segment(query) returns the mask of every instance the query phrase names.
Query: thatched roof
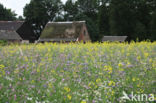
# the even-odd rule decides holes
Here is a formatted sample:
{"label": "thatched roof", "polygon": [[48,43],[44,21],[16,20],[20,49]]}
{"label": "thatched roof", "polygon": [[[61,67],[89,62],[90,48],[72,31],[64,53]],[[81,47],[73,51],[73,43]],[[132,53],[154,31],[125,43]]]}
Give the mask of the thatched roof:
{"label": "thatched roof", "polygon": [[127,38],[127,36],[104,36],[102,39],[102,41],[117,41],[124,42]]}
{"label": "thatched roof", "polygon": [[3,40],[22,40],[22,39],[18,34],[16,31],[24,22],[22,21],[0,21],[0,39]]}
{"label": "thatched roof", "polygon": [[25,22],[23,21],[0,21],[0,30],[4,30],[15,31]]}
{"label": "thatched roof", "polygon": [[85,26],[85,21],[77,21],[73,22],[51,22],[46,25],[45,28],[41,34],[40,39],[41,40],[52,39],[50,40],[55,39],[54,41],[57,40],[62,40],[66,39],[73,40],[77,39],[80,34],[81,30],[83,26],[84,24]]}

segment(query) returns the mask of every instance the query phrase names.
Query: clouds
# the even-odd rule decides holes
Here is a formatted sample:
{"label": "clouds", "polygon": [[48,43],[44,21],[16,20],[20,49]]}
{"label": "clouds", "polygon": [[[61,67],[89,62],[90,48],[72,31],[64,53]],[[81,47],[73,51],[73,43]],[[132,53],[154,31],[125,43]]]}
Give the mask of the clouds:
{"label": "clouds", "polygon": [[[11,8],[14,12],[15,10],[15,13],[19,15],[23,15],[23,9],[26,4],[30,2],[30,0],[0,0],[1,5],[2,4],[7,8]],[[62,0],[62,1],[64,4],[66,0]]]}

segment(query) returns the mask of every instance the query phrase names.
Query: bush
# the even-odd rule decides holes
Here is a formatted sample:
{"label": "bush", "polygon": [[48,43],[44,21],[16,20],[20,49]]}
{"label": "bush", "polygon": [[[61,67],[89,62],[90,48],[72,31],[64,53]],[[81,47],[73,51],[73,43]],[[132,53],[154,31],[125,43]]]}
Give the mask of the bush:
{"label": "bush", "polygon": [[8,44],[9,43],[5,40],[0,40],[0,46],[4,46]]}

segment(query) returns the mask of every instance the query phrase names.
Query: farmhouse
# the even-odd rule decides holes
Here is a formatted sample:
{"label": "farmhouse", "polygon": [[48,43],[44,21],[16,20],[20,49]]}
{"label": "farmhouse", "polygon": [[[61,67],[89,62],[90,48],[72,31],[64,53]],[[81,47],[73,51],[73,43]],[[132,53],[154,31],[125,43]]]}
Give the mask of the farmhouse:
{"label": "farmhouse", "polygon": [[44,29],[39,39],[39,42],[69,42],[84,41],[82,42],[90,41],[90,39],[87,28],[85,22],[86,21],[75,21],[73,22],[51,22],[47,23],[47,24]]}
{"label": "farmhouse", "polygon": [[111,42],[115,41],[124,42],[127,38],[127,36],[105,36],[102,38],[102,42],[107,41],[111,41]]}
{"label": "farmhouse", "polygon": [[18,34],[16,31],[23,23],[24,22],[18,21],[0,21],[0,40],[5,40],[9,42],[18,42],[22,41],[22,39]]}

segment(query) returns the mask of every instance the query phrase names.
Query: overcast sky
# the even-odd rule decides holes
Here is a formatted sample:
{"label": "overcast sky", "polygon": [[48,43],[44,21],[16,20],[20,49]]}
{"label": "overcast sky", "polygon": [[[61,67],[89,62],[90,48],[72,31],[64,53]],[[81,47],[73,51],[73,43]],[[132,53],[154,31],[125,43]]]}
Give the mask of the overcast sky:
{"label": "overcast sky", "polygon": [[[14,12],[15,10],[15,13],[19,15],[23,15],[23,7],[27,4],[25,3],[29,3],[31,1],[29,0],[0,0],[0,3],[4,5],[6,8],[11,8]],[[60,0],[64,3],[65,3],[66,0]]]}

